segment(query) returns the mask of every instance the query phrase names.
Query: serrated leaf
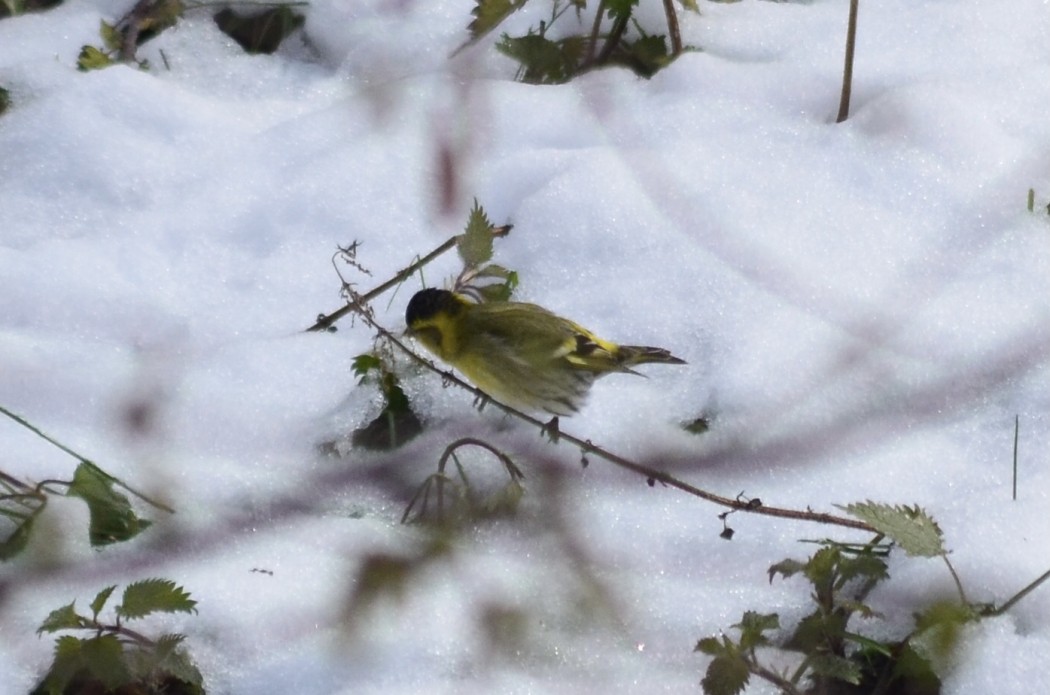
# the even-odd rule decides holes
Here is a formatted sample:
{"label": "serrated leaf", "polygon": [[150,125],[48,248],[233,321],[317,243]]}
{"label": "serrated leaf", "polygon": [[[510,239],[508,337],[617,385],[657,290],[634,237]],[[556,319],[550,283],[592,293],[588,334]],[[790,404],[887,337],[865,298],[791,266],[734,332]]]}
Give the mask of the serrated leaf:
{"label": "serrated leaf", "polygon": [[116,588],[116,585],[112,585],[105,588],[97,594],[95,598],[90,605],[93,614],[93,618],[97,620],[98,615],[113,592]]}
{"label": "serrated leaf", "polygon": [[700,652],[708,655],[715,656],[725,655],[729,653],[723,645],[722,641],[714,637],[707,637],[699,640],[694,648],[694,652]]}
{"label": "serrated leaf", "polygon": [[355,375],[363,379],[371,370],[379,370],[381,367],[381,361],[377,356],[371,353],[368,353],[355,356],[352,367]]}
{"label": "serrated leaf", "polygon": [[879,532],[886,535],[895,542],[911,556],[932,557],[944,555],[946,551],[943,545],[943,534],[937,523],[924,510],[917,506],[911,507],[900,505],[893,506],[869,501],[862,503],[856,503],[840,508],[855,517],[869,524]]}
{"label": "serrated leaf", "polygon": [[859,578],[878,581],[888,578],[887,566],[884,561],[868,552],[863,552],[854,556],[839,554],[837,571],[838,577],[835,588],[840,588],[850,581]]}
{"label": "serrated leaf", "polygon": [[161,579],[150,579],[131,584],[125,589],[121,603],[116,609],[118,616],[127,619],[140,618],[155,612],[163,612],[172,613],[177,612],[196,613],[196,601],[189,598],[189,594],[171,580]]}
{"label": "serrated leaf", "polygon": [[112,634],[107,634],[83,641],[81,647],[81,655],[90,673],[107,688],[107,692],[115,690],[127,684],[132,680],[124,659],[123,647],[118,637]]}
{"label": "serrated leaf", "polygon": [[769,640],[763,635],[765,631],[779,629],[779,616],[775,614],[762,614],[751,611],[746,611],[740,622],[731,626],[740,630],[741,634],[739,642],[741,648],[747,650],[768,644]]}
{"label": "serrated leaf", "polygon": [[105,68],[115,64],[113,60],[99,49],[93,46],[84,45],[78,55],[77,64],[78,71],[87,71]]}
{"label": "serrated leaf", "polygon": [[466,268],[476,268],[492,258],[493,239],[490,230],[492,226],[484,210],[475,199],[464,233],[457,239],[457,250]]}
{"label": "serrated leaf", "polygon": [[110,24],[103,20],[100,20],[100,28],[99,33],[105,47],[108,51],[114,52],[120,49],[124,41],[124,34],[115,26]]}
{"label": "serrated leaf", "polygon": [[[203,692],[203,676],[183,648],[177,645],[182,642],[183,635],[166,635],[161,639],[178,638],[178,642],[172,643],[170,649],[166,648],[163,657],[159,659],[158,666],[164,671],[185,684],[193,686],[193,692]],[[162,643],[158,642],[158,652]]]}
{"label": "serrated leaf", "polygon": [[741,658],[723,657],[717,657],[711,661],[701,682],[705,695],[736,695],[744,690],[749,680],[750,674],[746,664]]}
{"label": "serrated leaf", "polygon": [[131,539],[150,526],[152,522],[137,516],[131,506],[127,497],[113,489],[113,483],[117,480],[90,462],[82,462],[75,471],[73,481],[67,490],[67,495],[81,498],[87,503],[90,514],[90,541],[93,546],[103,545]]}
{"label": "serrated leaf", "polygon": [[859,665],[852,660],[832,654],[822,653],[818,654],[810,654],[807,663],[811,670],[811,674],[833,679],[856,685],[860,683],[862,675]]}
{"label": "serrated leaf", "polygon": [[806,563],[791,559],[786,559],[773,565],[768,570],[770,584],[778,573],[786,579],[804,570],[806,566]]}
{"label": "serrated leaf", "polygon": [[53,610],[45,619],[37,630],[37,634],[46,633],[53,633],[59,630],[74,629],[84,627],[89,624],[86,619],[77,614],[75,607],[75,600],[69,604],[60,608]]}
{"label": "serrated leaf", "polygon": [[84,666],[84,661],[81,655],[81,647],[84,642],[80,639],[69,635],[60,637],[56,640],[55,653],[52,663],[36,692],[51,695],[61,695],[65,693],[70,682],[74,677]]}
{"label": "serrated leaf", "polygon": [[468,26],[471,38],[475,40],[490,31],[504,20],[508,16],[522,7],[527,0],[477,0],[476,5],[471,11],[474,18]]}

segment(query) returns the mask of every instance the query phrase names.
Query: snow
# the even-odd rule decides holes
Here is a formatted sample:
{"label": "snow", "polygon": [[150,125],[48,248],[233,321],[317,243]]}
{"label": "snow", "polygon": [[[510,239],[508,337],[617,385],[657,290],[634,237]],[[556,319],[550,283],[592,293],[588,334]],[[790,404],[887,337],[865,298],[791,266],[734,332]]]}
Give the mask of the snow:
{"label": "snow", "polygon": [[[691,651],[697,639],[728,628],[749,608],[797,619],[809,598],[801,580],[767,582],[768,565],[813,551],[801,538],[863,539],[857,533],[763,517],[732,514],[733,541],[720,540],[719,508],[635,476],[564,445],[552,445],[429,375],[408,370],[405,384],[429,426],[426,434],[392,455],[353,451],[344,460],[319,456],[317,446],[374,417],[374,394],[356,386],[351,361],[373,345],[368,329],[344,319],[335,334],[303,334],[316,317],[341,305],[331,254],[357,239],[370,288],[460,230],[475,196],[496,223],[515,223],[494,259],[520,273],[519,297],[542,304],[620,342],[661,345],[689,361],[687,368],[647,366],[647,379],[611,377],[596,384],[587,407],[562,428],[730,498],[740,491],[777,506],[825,511],[861,499],[923,506],[938,520],[970,598],[1000,603],[1046,570],[1050,554],[1050,368],[1050,219],[1042,213],[1050,196],[1049,15],[1045,0],[1013,0],[1010,10],[978,0],[861,3],[851,118],[835,125],[847,8],[841,1],[702,3],[700,15],[681,15],[684,41],[697,48],[647,82],[620,70],[594,72],[560,87],[513,83],[514,65],[491,48],[495,35],[458,54],[472,2],[313,1],[304,31],[273,56],[247,56],[198,9],[141,49],[152,68],[76,72],[76,56],[127,3],[86,0],[0,21],[0,82],[14,102],[0,123],[0,403],[128,483],[177,508],[131,544],[89,551],[82,503],[53,499],[30,553],[0,567],[0,693],[26,693],[50,662],[52,641],[29,638],[49,611],[74,599],[84,607],[101,587],[160,575],[175,580],[199,602],[199,615],[161,618],[142,629],[182,630],[211,692],[696,692],[707,661]],[[423,529],[398,523],[404,506],[451,440],[478,436],[512,453],[525,472],[526,497],[517,517],[477,524],[453,539],[450,554],[423,566],[402,597],[346,619],[357,570],[374,553],[412,557],[428,540]],[[1030,693],[1049,686],[1050,590],[1043,586],[1003,616],[970,627],[944,680],[946,693]],[[912,612],[954,591],[942,562],[896,556],[872,602],[887,618],[862,627],[898,636],[910,629]],[[69,478],[76,461],[5,419],[2,471],[26,480]],[[501,652],[479,617],[497,609],[521,612],[526,628]],[[415,280],[374,304],[380,323],[398,331]],[[463,462],[486,485],[502,484],[493,459],[472,451]],[[1014,415],[1020,418],[1019,499],[1010,501]],[[436,286],[459,269],[449,253],[424,271]],[[457,179],[449,209],[440,152],[451,152]],[[678,427],[701,414],[712,415],[712,431],[697,438]],[[546,15],[541,2],[509,20],[518,32]],[[135,406],[153,414],[145,431],[128,425]],[[1024,209],[1029,187],[1036,191],[1036,213]]]}

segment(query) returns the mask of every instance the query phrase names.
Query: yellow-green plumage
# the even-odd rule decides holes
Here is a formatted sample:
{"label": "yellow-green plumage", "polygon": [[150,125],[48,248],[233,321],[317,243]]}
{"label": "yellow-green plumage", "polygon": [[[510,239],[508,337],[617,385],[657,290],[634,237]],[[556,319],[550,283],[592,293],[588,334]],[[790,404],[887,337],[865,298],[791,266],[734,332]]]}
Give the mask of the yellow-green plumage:
{"label": "yellow-green plumage", "polygon": [[412,335],[437,356],[460,371],[480,389],[505,404],[528,410],[544,410],[557,415],[568,415],[580,408],[594,380],[605,374],[616,372],[634,373],[632,366],[648,363],[684,364],[682,360],[659,348],[636,346],[622,346],[602,339],[580,326],[533,304],[513,302],[474,303],[464,297],[445,290],[425,289],[413,296],[406,311],[406,322]]}

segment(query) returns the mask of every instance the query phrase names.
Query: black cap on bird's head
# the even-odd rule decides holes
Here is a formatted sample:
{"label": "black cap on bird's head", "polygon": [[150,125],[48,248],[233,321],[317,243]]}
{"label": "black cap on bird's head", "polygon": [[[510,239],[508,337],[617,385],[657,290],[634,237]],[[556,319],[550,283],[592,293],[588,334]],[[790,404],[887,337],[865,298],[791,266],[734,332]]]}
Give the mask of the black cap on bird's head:
{"label": "black cap on bird's head", "polygon": [[406,323],[410,328],[418,321],[430,319],[440,312],[455,312],[461,305],[452,292],[434,288],[428,288],[419,291],[412,298],[408,304],[405,316]]}

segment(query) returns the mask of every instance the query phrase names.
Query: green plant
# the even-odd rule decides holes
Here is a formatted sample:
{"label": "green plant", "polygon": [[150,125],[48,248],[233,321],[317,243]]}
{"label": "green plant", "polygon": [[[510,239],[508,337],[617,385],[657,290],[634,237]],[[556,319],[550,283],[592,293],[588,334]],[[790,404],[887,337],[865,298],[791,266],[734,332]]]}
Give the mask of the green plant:
{"label": "green plant", "polygon": [[[940,692],[940,679],[937,672],[957,645],[962,625],[1004,612],[1050,577],[1048,571],[999,607],[969,602],[943,545],[942,532],[934,520],[921,508],[864,502],[845,507],[850,514],[872,525],[879,533],[870,543],[859,546],[821,540],[821,548],[805,561],[788,559],[769,567],[770,582],[778,575],[785,579],[801,574],[810,584],[814,607],[777,646],[798,655],[798,664],[792,672],[778,672],[761,661],[758,649],[774,647],[772,633],[781,629],[779,616],[748,611],[734,627],[739,633],[737,640],[725,635],[700,639],[694,650],[712,657],[701,684],[706,695],[734,695],[744,690],[753,675],[767,681],[786,694],[848,695],[898,693],[934,695]],[[914,628],[900,639],[886,640],[860,634],[857,619],[874,619],[880,614],[866,601],[873,588],[890,577],[884,559],[895,546],[912,556],[943,558],[958,590],[958,600],[942,600],[917,610]],[[887,537],[893,544],[882,543]]]}
{"label": "green plant", "polygon": [[9,560],[23,551],[28,543],[34,524],[46,507],[49,495],[61,494],[82,499],[89,509],[89,536],[91,545],[98,547],[132,539],[153,523],[138,515],[122,489],[158,509],[174,514],[171,508],[136,491],[89,460],[43,433],[24,419],[0,406],[0,412],[79,461],[71,481],[49,479],[32,486],[0,471],[0,516],[9,528],[0,533],[0,561]]}
{"label": "green plant", "polygon": [[196,604],[183,589],[170,580],[150,579],[127,585],[119,605],[114,606],[112,620],[103,621],[99,617],[117,586],[109,586],[98,593],[90,605],[90,615],[78,613],[74,601],[51,612],[38,629],[38,634],[62,632],[87,633],[84,637],[68,634],[57,637],[54,659],[47,673],[32,695],[58,695],[66,693],[169,693],[204,694],[202,676],[182,646],[185,636],[180,634],[165,634],[154,639],[126,626],[125,622],[144,618],[155,613],[196,613]]}
{"label": "green plant", "polygon": [[[554,84],[566,82],[591,69],[609,66],[627,67],[643,77],[649,77],[672,61],[683,51],[676,11],[672,0],[662,0],[668,31],[667,35],[651,35],[633,17],[640,0],[599,0],[589,33],[582,31],[582,15],[587,6],[586,0],[553,0],[549,18],[530,28],[525,35],[515,36],[503,33],[495,48],[519,64],[518,79],[525,82],[541,84]],[[478,0],[472,12],[474,19],[468,26],[471,36],[470,43],[485,35],[526,4],[527,0]],[[581,31],[559,38],[550,38],[549,31],[570,9],[574,9]],[[685,9],[699,11],[695,0],[679,0]]]}

